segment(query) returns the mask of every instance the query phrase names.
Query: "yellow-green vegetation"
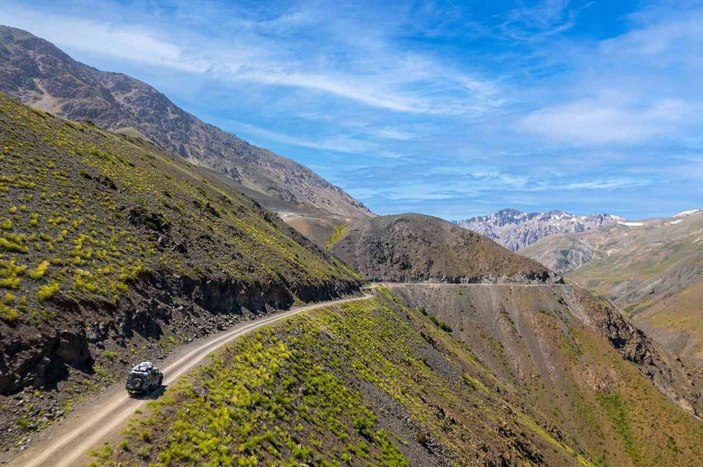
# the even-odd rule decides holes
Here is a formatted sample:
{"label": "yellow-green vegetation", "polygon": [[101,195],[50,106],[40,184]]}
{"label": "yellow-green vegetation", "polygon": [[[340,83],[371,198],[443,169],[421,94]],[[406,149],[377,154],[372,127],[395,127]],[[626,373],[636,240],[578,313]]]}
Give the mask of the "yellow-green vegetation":
{"label": "yellow-green vegetation", "polygon": [[[294,234],[277,218],[207,173],[141,140],[102,131],[91,125],[69,122],[19,104],[0,94],[0,146],[4,157],[0,179],[0,290],[15,290],[27,298],[27,310],[37,310],[40,317],[49,315],[54,300],[87,301],[115,306],[129,289],[129,284],[146,275],[167,274],[196,279],[213,278],[246,284],[285,284],[292,291],[334,283],[357,283],[353,271]],[[30,320],[30,314],[10,312],[4,304],[1,317],[7,321]]]}
{"label": "yellow-green vegetation", "polygon": [[[150,405],[149,414],[133,419],[118,446],[94,454],[99,464],[147,462],[153,465],[185,464],[232,465],[294,464],[325,465],[353,464],[404,465],[408,456],[415,463],[438,463],[441,449],[444,463],[476,463],[504,455],[513,460],[549,460],[560,464],[577,463],[578,455],[555,440],[544,429],[532,430],[540,425],[515,406],[508,404],[490,388],[497,386],[469,351],[423,316],[383,297],[310,312],[243,338],[217,355],[209,365],[196,371]],[[396,431],[406,420],[412,420],[410,432]]]}
{"label": "yellow-green vegetation", "polygon": [[335,227],[335,231],[325,242],[326,249],[329,250],[340,240],[346,230],[349,226],[349,224],[344,224]]}
{"label": "yellow-green vegetation", "polygon": [[44,260],[33,270],[28,273],[28,275],[31,279],[36,280],[43,278],[47,270],[49,265],[49,261]]}

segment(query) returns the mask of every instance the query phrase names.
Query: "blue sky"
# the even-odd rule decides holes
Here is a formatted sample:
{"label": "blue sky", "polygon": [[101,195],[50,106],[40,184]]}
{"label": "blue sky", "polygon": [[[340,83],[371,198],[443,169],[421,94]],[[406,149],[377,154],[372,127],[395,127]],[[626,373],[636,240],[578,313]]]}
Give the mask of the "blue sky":
{"label": "blue sky", "polygon": [[138,1],[70,0],[55,2],[3,0],[0,22],[25,29],[51,41],[77,59],[98,68],[127,73],[157,87],[184,109],[253,143],[302,162],[381,214],[416,211],[456,220],[507,207],[529,210],[565,209],[580,214],[607,212],[634,218],[668,215],[703,204],[703,1],[532,1],[322,2]]}

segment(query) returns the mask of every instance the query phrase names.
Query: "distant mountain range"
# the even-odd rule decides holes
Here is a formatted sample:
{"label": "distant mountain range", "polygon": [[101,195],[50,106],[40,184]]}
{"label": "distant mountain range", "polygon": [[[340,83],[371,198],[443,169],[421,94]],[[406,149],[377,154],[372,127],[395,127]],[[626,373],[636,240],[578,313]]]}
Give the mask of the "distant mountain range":
{"label": "distant mountain range", "polygon": [[523,249],[521,253],[537,261],[611,300],[625,310],[649,334],[677,353],[703,365],[703,316],[700,311],[703,297],[703,209],[692,209],[668,218],[653,219],[634,222],[622,222],[586,232],[557,234],[541,240]]}
{"label": "distant mountain range", "polygon": [[[204,122],[173,104],[166,96],[147,84],[120,73],[104,72],[78,62],[49,42],[20,29],[0,25],[0,91],[20,99],[24,104],[76,121],[89,120],[101,128],[147,139],[199,166],[210,168],[226,177],[225,181],[254,198],[265,207],[285,215],[286,221],[292,220],[290,214],[323,219],[334,215],[341,219],[367,216],[371,214],[364,205],[299,163],[250,144],[225,131]],[[336,220],[332,224],[341,224],[345,220]]]}
{"label": "distant mountain range", "polygon": [[491,215],[477,217],[455,222],[460,226],[486,236],[494,240],[512,251],[518,251],[534,243],[543,238],[560,233],[574,233],[587,232],[608,225],[615,225],[626,220],[624,218],[607,214],[596,214],[588,216],[578,216],[567,212],[556,210],[541,213],[537,212],[527,213],[513,209],[503,209]]}

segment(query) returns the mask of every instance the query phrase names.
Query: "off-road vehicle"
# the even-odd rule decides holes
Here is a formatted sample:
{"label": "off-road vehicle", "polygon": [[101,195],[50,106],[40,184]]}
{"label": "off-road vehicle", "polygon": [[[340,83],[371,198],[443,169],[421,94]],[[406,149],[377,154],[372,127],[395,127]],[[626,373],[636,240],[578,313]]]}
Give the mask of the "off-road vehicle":
{"label": "off-road vehicle", "polygon": [[163,379],[163,373],[158,370],[151,362],[143,362],[131,369],[131,371],[127,379],[126,388],[130,394],[143,394],[151,391],[161,386]]}

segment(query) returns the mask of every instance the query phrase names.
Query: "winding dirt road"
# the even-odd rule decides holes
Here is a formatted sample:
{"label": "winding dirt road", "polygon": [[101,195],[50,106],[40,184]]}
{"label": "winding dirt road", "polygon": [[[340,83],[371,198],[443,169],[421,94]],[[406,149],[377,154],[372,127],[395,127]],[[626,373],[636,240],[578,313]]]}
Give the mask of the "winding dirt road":
{"label": "winding dirt road", "polygon": [[[40,439],[28,449],[5,461],[8,465],[27,467],[43,466],[60,467],[80,465],[84,458],[85,453],[119,429],[137,409],[143,408],[149,399],[137,399],[129,397],[124,389],[121,374],[116,379],[118,383],[90,403],[80,407],[38,435]],[[326,302],[294,308],[288,311],[273,314],[252,322],[244,322],[228,330],[184,347],[168,358],[160,367],[164,374],[164,386],[173,385],[180,376],[199,365],[213,352],[241,336],[264,326],[313,309],[373,298],[367,294],[365,296]]]}

